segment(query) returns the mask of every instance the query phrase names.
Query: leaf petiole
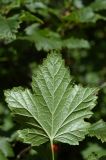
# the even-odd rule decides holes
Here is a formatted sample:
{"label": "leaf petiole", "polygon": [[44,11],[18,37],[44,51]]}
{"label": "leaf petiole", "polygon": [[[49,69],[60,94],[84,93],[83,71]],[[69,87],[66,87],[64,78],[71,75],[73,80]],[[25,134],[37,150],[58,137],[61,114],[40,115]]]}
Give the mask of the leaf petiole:
{"label": "leaf petiole", "polygon": [[55,160],[54,154],[53,141],[54,140],[50,140],[51,150],[51,152],[52,160]]}

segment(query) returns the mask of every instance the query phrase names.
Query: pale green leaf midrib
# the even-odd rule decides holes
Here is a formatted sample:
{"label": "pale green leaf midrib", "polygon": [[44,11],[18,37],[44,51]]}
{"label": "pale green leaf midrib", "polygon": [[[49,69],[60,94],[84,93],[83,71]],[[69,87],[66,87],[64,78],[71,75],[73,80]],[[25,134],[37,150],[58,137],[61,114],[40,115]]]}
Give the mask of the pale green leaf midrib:
{"label": "pale green leaf midrib", "polygon": [[[46,81],[41,69],[40,70],[41,72],[44,80],[47,88],[51,96],[54,96],[50,91],[49,89]],[[42,93],[43,99],[44,97]],[[51,114],[53,113],[51,112],[50,110]],[[48,108],[50,111],[49,107]],[[46,104],[47,104],[47,103],[46,102]]]}
{"label": "pale green leaf midrib", "polygon": [[[55,78],[58,73],[60,70],[63,63],[61,61],[61,64],[59,68],[55,74],[54,70],[54,66],[53,67],[53,77],[51,74],[48,68],[47,68],[49,72],[50,76],[51,75],[53,82],[52,80],[53,84],[53,95],[52,93],[53,98],[53,102],[51,115],[52,117],[52,122],[51,126],[52,124],[51,133],[51,137],[50,141],[52,141],[53,143],[54,137],[54,127],[53,129],[54,123],[54,116],[56,109],[56,106],[54,106],[55,102],[54,103],[55,97],[55,95],[56,91],[57,90],[64,78],[64,75],[63,77],[59,85],[59,86],[58,85],[56,90],[55,88]],[[59,60],[58,58],[54,65],[58,62]],[[52,109],[54,109],[55,107],[55,110]],[[45,81],[45,83],[46,83],[46,82]],[[57,105],[57,107],[58,107],[58,106]]]}
{"label": "pale green leaf midrib", "polygon": [[[53,73],[53,77],[51,74],[49,70],[48,68],[48,70],[53,80],[53,95],[52,93],[53,99],[53,103],[52,110],[51,114],[52,118],[52,126],[51,133],[52,137],[51,135],[51,140],[53,140],[55,136],[53,127],[54,125],[54,116],[58,107],[58,106],[59,105],[66,90],[64,91],[63,95],[62,95],[60,100],[58,104],[57,103],[57,106],[54,106],[55,102],[54,104],[54,100],[55,94],[58,88],[61,84],[63,81],[64,77],[67,72],[67,70],[65,70],[64,75],[61,80],[61,81],[55,90],[55,82],[54,81],[56,76],[60,70],[62,66],[63,62],[61,62],[61,64],[58,70],[54,75]],[[53,110],[54,107],[56,109]],[[68,88],[69,83],[67,86]],[[58,58],[57,61],[59,61]],[[54,70],[54,67],[53,68]],[[53,72],[54,74],[54,71]],[[45,83],[46,83],[46,82],[45,81]]]}
{"label": "pale green leaf midrib", "polygon": [[[51,136],[51,141],[52,143],[54,138],[53,133],[53,125],[54,127],[53,120],[53,115],[54,117],[53,108],[55,107],[54,104],[54,93],[55,95],[54,88],[55,88],[54,85],[54,75],[53,76],[53,101],[52,112],[51,117],[52,115],[52,123]],[[53,75],[54,73],[54,71],[53,69]]]}
{"label": "pale green leaf midrib", "polygon": [[67,86],[63,93],[62,94],[60,100],[55,108],[54,112],[52,113],[55,114],[56,112],[58,107],[61,102],[61,101],[64,96],[64,93],[65,95],[67,88],[68,90],[69,84],[67,84]]}
{"label": "pale green leaf midrib", "polygon": [[[55,111],[54,109],[53,114],[55,114],[60,103],[67,89],[69,85],[69,83],[67,83],[67,86],[62,95],[59,102],[58,103],[56,107],[55,105]],[[62,83],[64,79],[64,77],[66,73],[65,71],[63,78],[62,77],[61,81],[56,89],[55,88],[54,94],[55,94],[57,90],[60,86]]]}

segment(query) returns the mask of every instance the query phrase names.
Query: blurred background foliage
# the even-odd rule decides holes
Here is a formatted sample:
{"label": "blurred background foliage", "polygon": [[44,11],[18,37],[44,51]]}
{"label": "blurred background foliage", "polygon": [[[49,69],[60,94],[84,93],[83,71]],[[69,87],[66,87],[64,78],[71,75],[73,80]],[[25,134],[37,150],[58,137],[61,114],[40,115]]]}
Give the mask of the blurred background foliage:
{"label": "blurred background foliage", "polygon": [[[6,89],[16,86],[30,87],[31,77],[33,71],[37,70],[38,64],[41,64],[43,60],[52,49],[60,50],[66,65],[70,68],[70,72],[73,76],[75,81],[84,85],[100,87],[98,103],[94,111],[95,113],[91,119],[91,122],[95,122],[101,118],[106,122],[106,0],[0,0],[0,160],[45,160],[50,159],[50,155],[48,153],[50,149],[48,144],[31,150],[31,147],[19,141],[16,131],[19,127],[13,120],[5,102],[3,92]],[[106,143],[103,144],[95,138],[86,137],[85,141],[80,142],[80,146],[71,146],[64,144],[59,144],[55,146],[55,151],[57,160],[84,160],[96,160],[98,159],[105,160],[106,150]]]}

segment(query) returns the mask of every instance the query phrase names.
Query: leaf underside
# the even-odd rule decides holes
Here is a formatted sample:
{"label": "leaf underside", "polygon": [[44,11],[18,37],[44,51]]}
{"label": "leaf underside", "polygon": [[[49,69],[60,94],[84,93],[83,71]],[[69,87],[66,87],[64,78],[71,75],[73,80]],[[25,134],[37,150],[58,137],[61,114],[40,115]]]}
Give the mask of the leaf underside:
{"label": "leaf underside", "polygon": [[59,142],[67,143],[71,145],[78,145],[79,141],[83,140],[83,139],[88,132],[88,129],[90,124],[83,119],[88,118],[92,115],[91,109],[94,107],[97,98],[96,94],[97,92],[97,88],[84,88],[80,85],[72,85],[72,78],[68,70],[65,66],[63,61],[59,53],[53,53],[49,54],[47,58],[39,68],[37,73],[33,74],[32,81],[32,90],[24,89],[20,87],[5,91],[6,100],[8,104],[10,109],[17,120],[24,128],[18,132],[20,137],[25,141],[23,142],[29,143],[33,146],[37,146],[44,143],[48,141]]}

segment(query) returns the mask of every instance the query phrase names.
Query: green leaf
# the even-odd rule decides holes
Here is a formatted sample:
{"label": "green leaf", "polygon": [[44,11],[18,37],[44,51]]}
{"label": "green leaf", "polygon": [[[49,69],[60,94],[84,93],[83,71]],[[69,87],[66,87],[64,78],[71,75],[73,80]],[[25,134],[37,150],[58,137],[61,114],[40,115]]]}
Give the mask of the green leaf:
{"label": "green leaf", "polygon": [[83,39],[80,39],[72,37],[72,38],[65,39],[63,42],[63,47],[66,47],[70,49],[77,49],[81,48],[88,49],[90,48],[90,45],[88,41]]}
{"label": "green leaf", "polygon": [[29,35],[23,38],[24,39],[26,39],[32,42],[34,42],[36,47],[38,51],[43,50],[47,51],[55,49],[61,49],[62,47],[62,42],[60,37],[58,33],[53,32],[47,29],[41,30],[37,30],[36,28],[36,31],[35,31]]}
{"label": "green leaf", "polygon": [[85,160],[100,160],[98,159],[104,156],[106,156],[106,150],[97,144],[89,143],[87,148],[83,151],[82,150],[82,154]]}
{"label": "green leaf", "polygon": [[90,7],[95,11],[103,10],[106,9],[106,0],[96,0],[92,3],[91,3]]}
{"label": "green leaf", "polygon": [[13,157],[14,155],[13,149],[12,148],[10,144],[5,137],[0,137],[0,149],[3,153],[5,156],[6,157]]}
{"label": "green leaf", "polygon": [[40,2],[36,1],[37,2],[34,1],[28,0],[25,2],[25,6],[30,12],[39,14],[40,15],[44,17],[48,17],[49,7],[45,4],[44,0],[43,2],[38,1]]}
{"label": "green leaf", "polygon": [[4,1],[2,0],[2,3],[0,0],[1,5],[0,3],[1,7],[0,5],[1,9],[0,7],[0,13],[3,13],[1,14],[6,15],[12,10],[20,7],[21,3],[21,0],[16,0],[12,1],[14,0],[10,1],[5,1],[7,0]]}
{"label": "green leaf", "polygon": [[30,89],[15,88],[5,91],[6,100],[12,113],[22,125],[25,129],[19,131],[19,136],[25,141],[23,142],[29,143],[33,146],[39,145],[48,141],[53,142],[60,142],[67,143],[71,145],[78,145],[79,141],[83,140],[85,136],[88,132],[88,129],[90,124],[83,119],[88,118],[92,115],[91,109],[94,107],[97,98],[96,94],[98,89],[96,88],[84,88],[80,85],[74,85],[71,83],[72,77],[71,78],[67,68],[65,68],[64,62],[61,57],[59,53],[52,52],[47,58],[39,68],[32,78],[32,91],[28,90]]}
{"label": "green leaf", "polygon": [[53,32],[47,29],[41,30],[37,29],[38,25],[39,24],[34,24],[25,29],[25,31],[28,36],[22,38],[25,39],[32,41],[30,42],[35,42],[35,47],[36,45],[37,50],[44,50],[46,51],[54,49],[60,49],[65,47],[69,49],[77,49],[81,48],[88,49],[90,48],[90,45],[88,41],[84,39],[81,39],[73,37],[63,40],[61,38],[59,34],[55,32]]}
{"label": "green leaf", "polygon": [[3,102],[1,102],[0,105],[0,130],[5,131],[10,131],[8,130],[12,129],[13,125],[13,123],[11,115],[10,115],[8,110]]}
{"label": "green leaf", "polygon": [[99,120],[99,121],[91,125],[91,126],[89,130],[89,135],[92,136],[96,136],[99,140],[100,138],[102,142],[106,142],[106,122],[102,121],[104,120]]}
{"label": "green leaf", "polygon": [[29,12],[25,11],[23,11],[20,17],[20,18],[22,21],[31,22],[35,22],[33,21],[41,23],[42,25],[43,21],[41,19],[34,15]]}
{"label": "green leaf", "polygon": [[105,18],[98,14],[94,13],[93,9],[90,7],[85,7],[87,8],[82,8],[78,10],[75,10],[67,16],[64,16],[64,20],[66,20],[70,22],[81,23],[89,23],[87,22],[91,23],[89,22],[94,23],[96,22],[96,21],[100,19],[104,19],[105,21]]}
{"label": "green leaf", "polygon": [[28,26],[25,30],[26,35],[33,35],[35,31],[37,31],[40,26],[40,24],[38,23],[33,23],[32,25]]}
{"label": "green leaf", "polygon": [[0,126],[0,130],[1,129],[4,131],[9,131],[11,128],[12,130],[12,128],[14,125],[10,114],[8,117],[7,114],[4,120],[4,124],[3,122],[2,126]]}
{"label": "green leaf", "polygon": [[6,18],[0,15],[0,39],[11,40],[17,39],[16,38],[16,34],[18,31],[19,25],[20,23],[18,19],[19,17],[18,16],[14,16],[12,17]]}
{"label": "green leaf", "polygon": [[47,10],[49,8],[42,2],[33,2],[35,1],[31,2],[30,0],[27,0],[25,3],[26,7],[32,12],[34,12],[38,9],[42,9]]}

